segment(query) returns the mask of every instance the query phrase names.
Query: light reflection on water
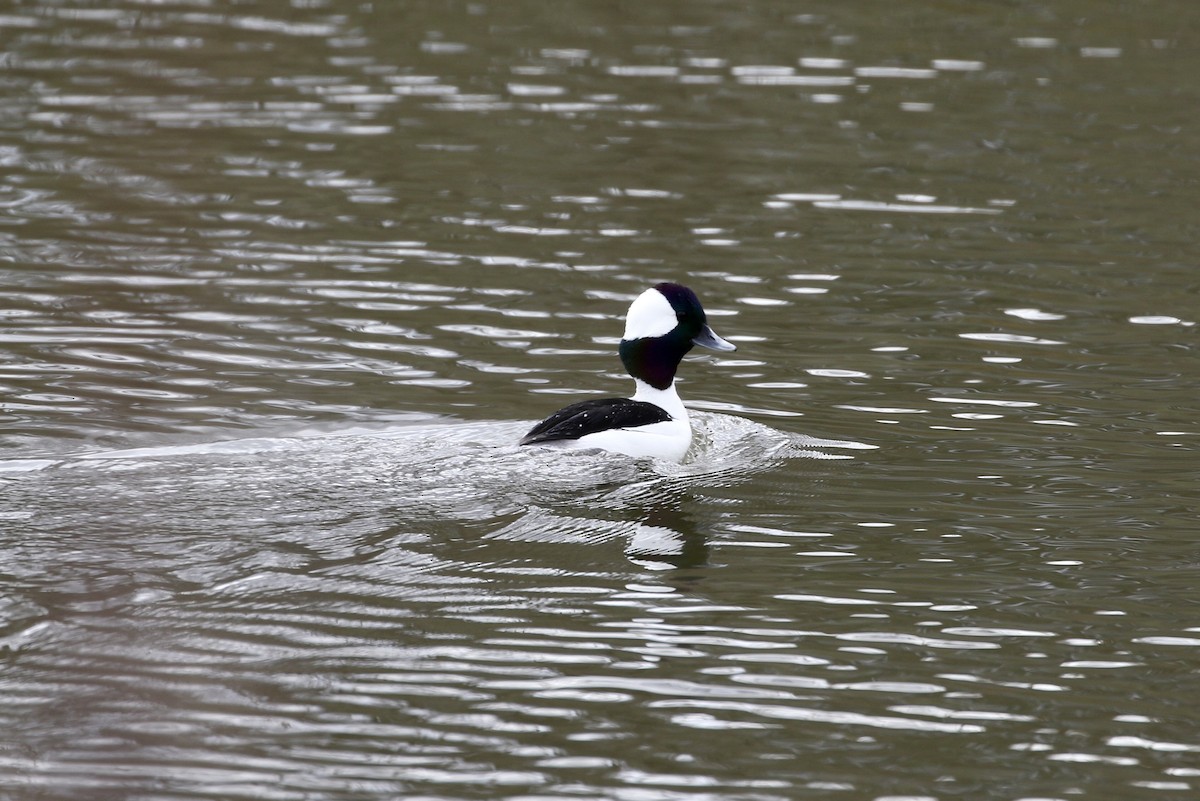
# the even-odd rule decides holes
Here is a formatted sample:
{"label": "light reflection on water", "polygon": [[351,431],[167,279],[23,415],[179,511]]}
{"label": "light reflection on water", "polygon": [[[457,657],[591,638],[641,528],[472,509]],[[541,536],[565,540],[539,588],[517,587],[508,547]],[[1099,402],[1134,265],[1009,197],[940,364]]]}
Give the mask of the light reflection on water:
{"label": "light reflection on water", "polygon": [[[1200,627],[1190,614],[1197,510],[1194,292],[1195,188],[1188,180],[1195,53],[1178,38],[1196,9],[1136,15],[1069,2],[1053,9],[821,5],[799,12],[764,3],[601,5],[280,3],[264,0],[228,9],[202,4],[18,4],[0,14],[6,37],[0,135],[0,636],[4,721],[15,735],[0,751],[2,793],[41,798],[581,797],[643,799],[1150,797],[1195,792],[1195,724],[1188,705]],[[664,278],[693,284],[737,356],[688,359],[680,389],[698,417],[698,451],[678,467],[519,450],[512,441],[569,395],[627,392],[614,351],[628,299]]]}

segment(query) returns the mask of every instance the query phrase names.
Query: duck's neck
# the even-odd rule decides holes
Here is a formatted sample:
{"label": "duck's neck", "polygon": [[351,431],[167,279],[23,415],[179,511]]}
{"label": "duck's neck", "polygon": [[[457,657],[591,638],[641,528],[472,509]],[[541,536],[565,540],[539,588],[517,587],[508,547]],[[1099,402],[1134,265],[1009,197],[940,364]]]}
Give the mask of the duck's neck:
{"label": "duck's neck", "polygon": [[687,411],[677,393],[674,382],[669,383],[665,389],[658,389],[642,380],[635,377],[636,392],[631,400],[651,403],[665,410],[673,419],[687,421]]}
{"label": "duck's neck", "polygon": [[683,357],[692,347],[692,342],[677,328],[662,336],[622,340],[619,347],[619,355],[628,373],[634,378],[662,391],[668,391],[673,381],[678,367]]}

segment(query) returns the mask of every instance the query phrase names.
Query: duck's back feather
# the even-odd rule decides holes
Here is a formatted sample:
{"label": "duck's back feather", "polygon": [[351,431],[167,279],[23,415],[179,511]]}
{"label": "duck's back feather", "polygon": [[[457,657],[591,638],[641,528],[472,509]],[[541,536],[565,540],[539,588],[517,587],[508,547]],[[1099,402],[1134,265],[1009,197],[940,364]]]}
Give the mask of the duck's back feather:
{"label": "duck's back feather", "polygon": [[609,398],[583,401],[566,406],[533,427],[520,441],[520,445],[525,445],[562,440],[576,440],[587,435],[613,429],[628,429],[671,421],[671,415],[658,405],[626,398]]}

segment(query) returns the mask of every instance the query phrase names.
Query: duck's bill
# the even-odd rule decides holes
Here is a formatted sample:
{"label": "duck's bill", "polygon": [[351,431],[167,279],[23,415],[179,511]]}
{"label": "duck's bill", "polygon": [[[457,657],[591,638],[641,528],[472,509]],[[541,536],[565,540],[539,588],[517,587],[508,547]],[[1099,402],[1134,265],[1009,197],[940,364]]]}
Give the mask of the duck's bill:
{"label": "duck's bill", "polygon": [[735,351],[737,346],[717,335],[706,323],[700,332],[692,341],[694,344],[718,351]]}

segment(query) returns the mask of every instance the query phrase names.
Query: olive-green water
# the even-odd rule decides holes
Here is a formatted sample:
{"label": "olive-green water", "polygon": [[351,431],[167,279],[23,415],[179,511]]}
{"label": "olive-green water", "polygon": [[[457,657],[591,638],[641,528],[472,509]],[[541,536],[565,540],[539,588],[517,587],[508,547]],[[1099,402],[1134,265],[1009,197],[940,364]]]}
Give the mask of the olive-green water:
{"label": "olive-green water", "polygon": [[[0,7],[0,798],[32,799],[615,799],[622,801],[1185,799],[1200,797],[1200,368],[1196,322],[1200,319],[1200,4],[1192,2],[731,2],[411,2],[320,0],[6,0]],[[690,355],[680,373],[698,440],[683,466],[515,447],[530,424],[570,401],[631,391],[615,353],[629,299],[661,279],[693,286],[736,353]]]}

